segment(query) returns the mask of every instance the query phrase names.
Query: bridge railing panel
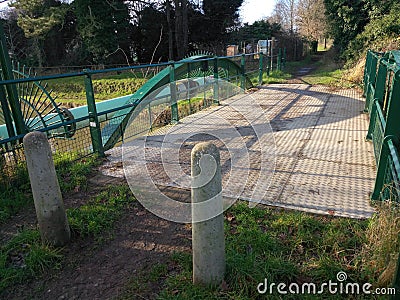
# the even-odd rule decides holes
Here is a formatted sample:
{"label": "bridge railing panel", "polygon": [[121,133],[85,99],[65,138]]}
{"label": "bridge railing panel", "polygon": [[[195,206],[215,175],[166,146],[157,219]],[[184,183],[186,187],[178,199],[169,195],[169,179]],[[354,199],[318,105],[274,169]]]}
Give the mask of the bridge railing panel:
{"label": "bridge railing panel", "polygon": [[392,51],[385,53],[380,53],[369,51],[367,55],[364,76],[364,96],[366,97],[365,112],[369,113],[370,121],[367,135],[367,139],[373,141],[374,152],[377,166],[377,170],[375,184],[371,199],[374,200],[390,200],[400,202],[400,194],[398,190],[400,169],[398,155],[400,132],[400,68],[399,51]]}
{"label": "bridge railing panel", "polygon": [[[124,76],[134,80],[143,79],[140,85],[145,85],[152,81],[153,76],[171,69],[173,72],[157,81],[153,88],[160,87],[174,80],[178,81],[176,103],[172,103],[166,108],[162,105],[149,104],[147,112],[138,115],[138,127],[126,135],[135,136],[143,133],[155,126],[161,126],[215,104],[228,96],[221,92],[215,93],[215,85],[216,79],[229,81],[246,89],[256,84],[262,84],[263,76],[273,68],[283,65],[283,57],[274,57],[271,65],[271,58],[258,53],[226,57],[217,57],[203,56],[193,59],[148,65],[138,65],[107,69],[84,70],[79,72],[54,75],[46,75],[38,76],[34,71],[14,63],[14,76],[0,80],[0,171],[9,176],[19,163],[24,161],[22,138],[28,131],[37,130],[46,132],[52,146],[53,152],[76,159],[95,153],[103,155],[105,150],[121,142],[127,121],[138,102],[134,90],[130,91],[131,86],[127,87],[126,95],[117,98],[107,91],[102,90],[103,85],[107,85],[105,76]],[[68,90],[79,91],[83,97],[75,108],[74,99],[68,100]],[[8,93],[16,90],[17,98],[11,101]],[[158,116],[159,120],[154,121],[160,111],[165,111],[162,116]],[[16,118],[17,114],[23,114],[23,119]],[[199,92],[199,86],[203,86],[203,90]],[[56,91],[61,85],[63,90]],[[28,127],[29,125],[36,124],[33,128]],[[172,113],[175,106],[176,115]],[[192,78],[201,78],[196,81]],[[63,104],[58,103],[62,100]]]}

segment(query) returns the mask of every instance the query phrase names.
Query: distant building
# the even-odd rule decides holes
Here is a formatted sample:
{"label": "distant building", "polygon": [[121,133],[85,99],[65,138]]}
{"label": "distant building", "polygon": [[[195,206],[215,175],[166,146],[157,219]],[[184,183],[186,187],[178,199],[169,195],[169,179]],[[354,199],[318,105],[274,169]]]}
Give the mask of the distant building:
{"label": "distant building", "polygon": [[239,49],[238,45],[228,45],[226,50],[227,52],[226,56],[234,56],[239,54]]}

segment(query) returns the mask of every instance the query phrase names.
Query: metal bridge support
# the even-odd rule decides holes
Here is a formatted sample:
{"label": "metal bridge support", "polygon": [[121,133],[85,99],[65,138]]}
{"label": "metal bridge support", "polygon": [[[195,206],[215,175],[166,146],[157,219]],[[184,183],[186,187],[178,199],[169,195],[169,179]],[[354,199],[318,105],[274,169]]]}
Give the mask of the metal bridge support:
{"label": "metal bridge support", "polygon": [[215,57],[213,61],[214,62],[213,73],[214,78],[213,91],[213,103],[218,105],[220,104],[219,97],[219,84],[218,63],[218,57]]}
{"label": "metal bridge support", "polygon": [[87,103],[89,118],[89,122],[91,138],[93,149],[93,151],[99,155],[99,156],[104,157],[104,149],[102,141],[101,131],[100,124],[97,113],[97,110],[95,102],[94,93],[91,75],[89,70],[83,70],[86,72],[85,79],[85,84]]}
{"label": "metal bridge support", "polygon": [[170,84],[171,104],[171,124],[175,124],[179,122],[179,114],[177,100],[177,92],[175,78],[175,72],[174,63],[172,63],[172,64],[169,68],[169,78]]}
{"label": "metal bridge support", "polygon": [[282,70],[282,64],[281,66],[282,60],[282,49],[280,48],[278,49],[277,62],[277,69],[278,71]]}
{"label": "metal bridge support", "polygon": [[[376,101],[380,104],[384,103],[383,102],[384,95],[387,76],[387,67],[381,62],[385,59],[381,58],[379,63],[379,67],[378,69],[374,95],[372,97],[371,101],[375,102]],[[366,139],[371,140],[374,127],[375,127],[376,111],[375,105],[373,102],[371,113],[370,120],[374,121],[370,122],[368,131]]]}
{"label": "metal bridge support", "polygon": [[384,187],[386,176],[385,172],[387,168],[389,159],[390,152],[390,148],[389,143],[392,143],[393,136],[386,136],[383,141],[381,149],[380,157],[379,161],[377,165],[377,174],[375,179],[375,183],[373,191],[371,195],[371,200],[379,200],[380,198],[381,193]]}
{"label": "metal bridge support", "polygon": [[[9,106],[10,106],[12,115],[14,120],[16,132],[18,134],[23,134],[27,132],[23,118],[17,90],[15,85],[6,84],[6,89],[8,97]],[[0,22],[0,64],[2,70],[0,80],[13,80],[12,66],[8,52],[5,36],[3,26],[3,22]],[[3,98],[5,95],[4,86],[1,86],[0,96],[5,100],[2,100],[1,105],[3,109],[3,114],[5,117],[5,119],[9,136],[15,136],[9,134],[14,132],[13,122],[9,119],[11,115],[8,107],[6,98]]]}
{"label": "metal bridge support", "polygon": [[287,56],[286,48],[283,48],[283,52],[282,63],[282,69],[284,69],[286,65],[286,54]]}
{"label": "metal bridge support", "polygon": [[242,54],[241,59],[241,71],[240,77],[241,79],[240,86],[244,91],[246,88],[246,79],[245,64],[246,58],[245,54]]}
{"label": "metal bridge support", "polygon": [[261,51],[259,54],[259,77],[258,81],[259,85],[262,85],[263,83],[263,55],[264,55]]}

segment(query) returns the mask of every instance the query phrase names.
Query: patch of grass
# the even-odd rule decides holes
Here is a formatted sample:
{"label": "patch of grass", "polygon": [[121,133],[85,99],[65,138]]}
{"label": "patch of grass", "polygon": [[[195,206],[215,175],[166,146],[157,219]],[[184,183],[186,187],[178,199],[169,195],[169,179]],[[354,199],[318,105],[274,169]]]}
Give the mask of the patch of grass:
{"label": "patch of grass", "polygon": [[284,83],[285,83],[293,76],[285,70],[286,71],[279,70],[275,70],[271,72],[270,71],[269,77],[265,72],[263,75],[263,81],[265,84]]}
{"label": "patch of grass", "polygon": [[[28,205],[28,204],[33,202],[28,173],[25,163],[21,163],[13,167],[12,174],[5,175],[4,173],[0,173],[0,183],[3,187],[0,191],[0,224],[5,222],[5,221]],[[61,190],[64,194],[75,189],[87,189],[88,176],[93,168],[99,164],[100,160],[94,155],[79,159],[78,153],[54,154],[54,161]]]}
{"label": "patch of grass", "polygon": [[27,170],[25,163],[19,163],[11,168],[13,169],[4,167],[0,171],[0,184],[2,188],[0,190],[0,224],[5,222],[9,217],[15,214],[25,207],[29,203],[32,201],[32,195],[31,195],[29,178]]}
{"label": "patch of grass", "polygon": [[168,265],[160,263],[155,263],[151,268],[147,268],[139,271],[137,275],[132,278],[128,281],[126,291],[125,289],[120,297],[115,298],[119,300],[138,299],[153,299],[157,297],[157,293],[159,289],[163,283],[168,272]]}
{"label": "patch of grass", "polygon": [[88,156],[83,158],[79,158],[79,153],[61,153],[54,156],[54,162],[56,169],[61,191],[64,193],[70,192],[72,190],[86,190],[88,182],[88,176],[92,171],[94,167],[98,166],[102,161],[95,155]]}
{"label": "patch of grass", "polygon": [[302,80],[307,83],[313,85],[326,85],[334,87],[347,88],[353,88],[359,86],[358,82],[351,80],[347,71],[343,68],[343,64],[336,60],[336,54],[334,50],[330,49],[322,55],[320,54],[316,56],[317,61],[313,62],[314,70],[310,71],[312,72],[302,77]]}
{"label": "patch of grass", "polygon": [[303,80],[307,83],[313,85],[325,85],[339,87],[344,87],[349,88],[354,87],[354,84],[350,83],[345,83],[347,82],[343,79],[344,74],[343,70],[338,70],[338,69],[330,71],[326,71],[317,69],[316,71],[312,72],[312,74],[302,77]]}
{"label": "patch of grass", "polygon": [[[94,76],[92,82],[96,101],[101,101],[131,94],[137,91],[148,79],[143,78],[142,74],[137,73],[133,74],[129,72],[125,72],[120,74],[102,75],[104,76],[96,75]],[[85,90],[84,77],[72,77],[68,78],[49,80],[48,83],[49,88],[52,89],[57,97],[57,102],[65,104],[68,106],[75,105],[86,105],[86,94]]]}
{"label": "patch of grass", "polygon": [[116,186],[112,186],[98,195],[94,198],[90,200],[88,204],[72,209],[67,210],[68,220],[73,233],[82,236],[95,236],[101,238],[101,234],[111,230],[116,222],[122,214],[124,208],[135,200],[128,186],[126,185],[118,185]]}
{"label": "patch of grass", "polygon": [[[238,202],[225,213],[226,255],[227,269],[225,279],[222,285],[214,288],[194,286],[192,282],[192,274],[191,255],[185,253],[173,256],[172,261],[178,265],[178,270],[167,275],[164,286],[158,295],[158,299],[258,299],[257,285],[266,279],[270,282],[287,284],[294,283],[300,284],[305,282],[319,284],[336,280],[337,272],[344,271],[348,275],[349,281],[363,283],[368,282],[369,276],[361,272],[362,266],[360,252],[366,240],[365,231],[368,226],[368,220],[355,220],[326,216],[316,216],[300,212],[280,210],[269,208],[249,208],[246,203]],[[345,299],[345,296],[325,294],[323,299]],[[272,299],[281,299],[276,291],[276,295],[267,295]],[[298,295],[285,295],[289,299],[297,299]],[[304,295],[304,299],[313,299],[313,297]]]}
{"label": "patch of grass", "polygon": [[385,202],[378,205],[378,213],[374,215],[369,224],[366,234],[366,238],[367,242],[364,246],[362,253],[363,271],[375,280],[376,280],[379,286],[386,287],[391,284],[396,268],[397,260],[399,259],[400,247],[400,206],[394,202]]}
{"label": "patch of grass", "polygon": [[0,249],[0,294],[7,288],[13,285],[36,277],[40,277],[48,268],[58,268],[62,258],[61,249],[54,248],[41,242],[39,232],[36,230],[24,230],[20,232],[3,246]]}

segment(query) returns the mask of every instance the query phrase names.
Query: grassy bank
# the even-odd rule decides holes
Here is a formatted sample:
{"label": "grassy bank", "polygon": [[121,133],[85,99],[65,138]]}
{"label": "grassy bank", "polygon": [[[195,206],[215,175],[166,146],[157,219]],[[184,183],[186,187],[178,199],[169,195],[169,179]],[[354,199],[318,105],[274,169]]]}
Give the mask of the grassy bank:
{"label": "grassy bank", "polygon": [[[192,281],[192,265],[190,253],[176,253],[172,256],[169,264],[155,264],[151,270],[143,270],[140,276],[132,278],[123,295],[118,299],[132,299],[132,297],[149,299],[257,299],[261,296],[256,289],[258,285],[265,282],[291,284],[314,283],[319,286],[330,281],[337,282],[337,274],[344,271],[349,279],[345,282],[370,283],[376,286],[390,287],[390,282],[382,283],[380,277],[387,268],[387,257],[397,254],[400,250],[398,242],[394,243],[400,231],[400,224],[387,215],[388,206],[382,208],[378,216],[370,220],[356,220],[326,216],[317,216],[299,212],[265,208],[248,208],[247,203],[238,203],[225,214],[226,252],[227,267],[225,280],[221,285],[214,287],[193,286]],[[320,296],[326,299],[362,299],[357,296],[335,294],[331,295],[325,288],[325,293]],[[282,299],[275,288],[275,293],[263,295],[272,299]],[[390,229],[390,238],[384,238],[383,231]],[[298,299],[298,295],[285,295],[285,299]],[[302,295],[302,299],[315,299],[315,295]],[[386,276],[392,280],[394,270]],[[378,267],[379,261],[385,261]],[[155,290],[156,285],[159,289]]]}
{"label": "grassy bank", "polygon": [[[92,82],[96,101],[102,101],[126,95],[132,94],[138,90],[148,79],[143,77],[143,74],[137,73],[125,72],[125,73],[109,75],[94,75]],[[48,81],[48,89],[54,90],[54,94],[57,98],[56,101],[68,107],[72,107],[80,105],[86,105],[86,95],[84,77],[72,77],[68,78],[58,79]]]}

